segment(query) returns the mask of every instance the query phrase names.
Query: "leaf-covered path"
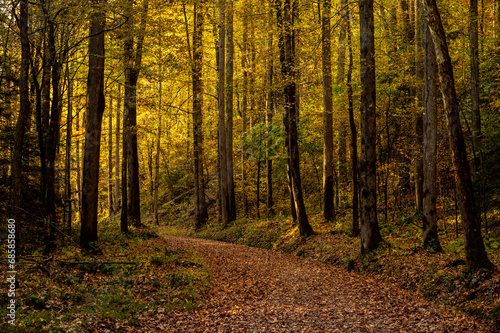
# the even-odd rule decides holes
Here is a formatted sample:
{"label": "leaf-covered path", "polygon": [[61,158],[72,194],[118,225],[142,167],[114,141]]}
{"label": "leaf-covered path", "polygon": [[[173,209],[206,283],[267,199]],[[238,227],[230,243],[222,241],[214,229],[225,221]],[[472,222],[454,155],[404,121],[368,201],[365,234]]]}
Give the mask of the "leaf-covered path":
{"label": "leaf-covered path", "polygon": [[207,240],[163,235],[169,247],[195,249],[208,265],[213,278],[213,285],[203,310],[158,313],[151,320],[150,331],[173,332],[488,332],[487,328],[473,319],[452,313],[411,293],[315,260],[301,258],[283,253]]}

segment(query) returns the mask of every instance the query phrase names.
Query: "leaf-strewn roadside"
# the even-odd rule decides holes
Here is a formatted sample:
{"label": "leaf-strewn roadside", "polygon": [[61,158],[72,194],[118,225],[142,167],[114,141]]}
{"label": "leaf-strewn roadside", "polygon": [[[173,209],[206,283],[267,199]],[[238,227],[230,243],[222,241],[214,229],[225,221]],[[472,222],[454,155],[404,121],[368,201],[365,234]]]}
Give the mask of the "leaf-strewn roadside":
{"label": "leaf-strewn roadside", "polygon": [[[491,329],[478,320],[445,309],[410,292],[320,261],[291,255],[286,253],[202,239],[165,235],[168,247],[195,249],[207,264],[213,278],[213,287],[203,309],[188,311],[176,311],[166,314],[158,314],[153,317],[164,322],[160,330],[154,330],[150,332],[363,332],[487,332]],[[168,232],[168,227],[159,232]]]}
{"label": "leaf-strewn roadside", "polygon": [[[470,275],[463,264],[463,242],[461,237],[456,237],[454,230],[442,233],[441,239],[445,253],[428,253],[421,248],[421,232],[418,225],[410,219],[404,220],[398,225],[386,223],[381,226],[385,241],[381,248],[368,257],[359,257],[359,239],[349,236],[348,222],[340,220],[336,223],[324,223],[320,216],[314,214],[311,218],[316,234],[306,239],[301,239],[298,235],[297,227],[293,226],[289,219],[280,218],[269,220],[240,220],[225,230],[216,225],[210,225],[199,231],[187,231],[180,227],[166,227],[170,234],[183,234],[191,236],[224,241],[270,249],[279,250],[299,256],[318,259],[325,262],[404,288],[455,311],[462,311],[479,319],[485,320],[498,330],[500,323],[500,275],[497,271],[488,273],[481,271]],[[496,229],[491,228],[489,241],[485,241],[490,258],[496,266],[500,268],[500,256],[496,239]]]}

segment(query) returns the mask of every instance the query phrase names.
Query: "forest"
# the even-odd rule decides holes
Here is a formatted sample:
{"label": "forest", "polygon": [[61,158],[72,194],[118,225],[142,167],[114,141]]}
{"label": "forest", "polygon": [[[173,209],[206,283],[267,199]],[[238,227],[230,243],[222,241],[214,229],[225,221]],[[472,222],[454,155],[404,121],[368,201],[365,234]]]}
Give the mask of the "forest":
{"label": "forest", "polygon": [[[144,328],[147,332],[318,331],[365,331],[370,320],[357,310],[381,312],[381,321],[374,321],[375,331],[422,331],[428,331],[499,331],[500,321],[500,167],[500,0],[381,0],[86,0],[0,0],[0,195],[1,281],[7,281],[0,294],[2,329],[18,332],[134,332]],[[288,312],[289,280],[301,271],[314,283],[290,287],[296,292]],[[339,269],[337,280],[319,273],[323,266],[310,267],[306,257]],[[422,315],[395,312],[413,302],[411,292],[418,294]],[[338,294],[357,301],[343,308],[345,319],[337,323]],[[375,300],[399,288],[392,307]],[[290,277],[278,283],[276,267],[281,267]],[[350,281],[355,296],[337,286]],[[273,284],[283,294],[269,300]],[[370,285],[370,305],[360,295]],[[328,289],[329,297],[305,290]],[[325,309],[315,320],[304,314],[316,312]]]}

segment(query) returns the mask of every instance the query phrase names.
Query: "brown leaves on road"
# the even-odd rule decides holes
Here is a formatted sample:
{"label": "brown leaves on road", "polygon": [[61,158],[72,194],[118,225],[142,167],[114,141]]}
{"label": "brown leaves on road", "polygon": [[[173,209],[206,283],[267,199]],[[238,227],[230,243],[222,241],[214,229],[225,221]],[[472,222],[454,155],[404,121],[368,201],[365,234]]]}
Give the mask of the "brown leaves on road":
{"label": "brown leaves on road", "polygon": [[162,323],[161,328],[156,325],[149,327],[150,331],[187,332],[488,332],[487,327],[482,323],[464,315],[452,313],[432,303],[405,291],[315,260],[301,258],[283,253],[207,240],[165,235],[165,239],[169,247],[195,249],[207,264],[212,274],[213,286],[204,309],[191,311],[178,311],[153,315],[151,323]]}

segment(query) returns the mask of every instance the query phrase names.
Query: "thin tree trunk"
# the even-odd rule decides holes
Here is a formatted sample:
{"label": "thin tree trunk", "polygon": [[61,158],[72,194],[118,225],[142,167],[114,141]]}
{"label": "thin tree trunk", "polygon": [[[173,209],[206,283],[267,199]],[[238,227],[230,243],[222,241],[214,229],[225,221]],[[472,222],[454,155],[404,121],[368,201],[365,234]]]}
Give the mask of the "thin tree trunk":
{"label": "thin tree trunk", "polygon": [[153,205],[154,217],[154,224],[159,225],[159,209],[158,205],[159,179],[159,174],[160,152],[161,135],[162,127],[162,82],[160,78],[159,87],[159,111],[160,115],[159,116],[158,131],[156,141],[155,169],[154,182],[154,201]]}
{"label": "thin tree trunk", "polygon": [[323,218],[328,221],[333,221],[335,217],[334,194],[333,145],[333,111],[332,88],[331,48],[331,29],[330,25],[331,15],[331,0],[323,0],[322,27],[322,62],[323,84]]}
{"label": "thin tree trunk", "polygon": [[242,130],[241,149],[242,153],[241,158],[242,187],[242,196],[244,215],[248,217],[249,210],[247,192],[247,154],[245,141],[248,124],[247,116],[248,112],[248,73],[249,69],[248,30],[248,7],[245,6],[243,17],[243,38],[241,66],[243,73],[243,85],[242,90],[243,90],[241,115],[242,119]]}
{"label": "thin tree trunk", "polygon": [[352,213],[352,234],[354,237],[358,236],[360,232],[359,221],[359,191],[358,168],[357,135],[357,131],[354,116],[354,103],[352,83],[353,61],[352,39],[351,22],[351,13],[348,7],[347,10],[348,15],[347,22],[347,31],[349,54],[349,65],[347,75],[348,110],[351,136],[350,147],[352,181],[352,204],[353,208]]}
{"label": "thin tree trunk", "polygon": [[220,172],[220,189],[222,221],[224,226],[228,226],[229,220],[229,206],[227,168],[227,156],[225,116],[225,64],[226,60],[225,49],[225,32],[226,0],[218,0],[219,12],[219,37],[218,60],[218,100],[219,122],[219,150]]}
{"label": "thin tree trunk", "polygon": [[109,103],[108,132],[108,179],[107,183],[108,191],[108,207],[110,216],[114,212],[113,197],[113,188],[112,181],[113,181],[112,177],[113,173],[113,132],[112,127],[113,127],[112,123],[113,105],[113,99],[110,95],[109,99]]}
{"label": "thin tree trunk", "polygon": [[225,85],[226,89],[225,101],[226,125],[226,148],[228,192],[228,218],[230,222],[236,220],[236,204],[234,184],[234,173],[233,150],[233,64],[234,52],[233,29],[233,0],[227,0],[227,8],[226,13],[227,21],[226,32],[227,30],[226,47],[226,81]]}
{"label": "thin tree trunk", "polygon": [[280,32],[284,34],[285,57],[282,63],[282,73],[285,79],[284,94],[284,98],[285,112],[284,116],[285,134],[289,140],[289,152],[291,180],[293,195],[300,235],[306,237],[312,234],[313,230],[309,223],[305,208],[301,184],[300,165],[297,129],[298,117],[297,94],[296,71],[295,66],[296,62],[295,37],[295,25],[297,5],[293,0],[285,0],[283,9],[284,29]]}
{"label": "thin tree trunk", "polygon": [[204,190],[205,184],[203,170],[203,103],[203,80],[202,82],[203,47],[204,8],[202,3],[194,4],[194,15],[193,50],[192,73],[193,105],[193,140],[195,184],[195,223],[197,229],[207,223],[208,215]]}
{"label": "thin tree trunk", "polygon": [[464,237],[464,241],[467,263],[471,272],[481,268],[492,268],[493,266],[486,253],[481,232],[481,226],[479,216],[475,205],[474,194],[463,134],[460,122],[460,106],[456,95],[455,84],[451,59],[449,55],[446,37],[435,0],[425,0],[425,6],[428,17],[430,30],[435,49],[437,64],[447,123],[448,134],[450,145],[455,178],[455,183],[462,222]]}
{"label": "thin tree trunk", "polygon": [[119,194],[120,196],[120,162],[119,164],[120,158],[120,130],[121,98],[122,100],[121,91],[121,86],[119,86],[116,111],[115,136],[115,157],[114,155],[115,163],[114,180],[115,184],[114,193],[115,198],[114,199],[114,205],[115,203],[114,211],[117,212],[120,207]]}
{"label": "thin tree trunk", "polygon": [[474,168],[476,172],[479,170],[481,150],[481,128],[480,105],[480,84],[479,61],[479,47],[478,24],[478,0],[470,0],[470,47],[471,57],[470,61],[471,73],[471,103],[472,125],[472,132],[474,156]]}
{"label": "thin tree trunk", "polygon": [[105,2],[99,0],[95,0],[91,2],[97,9],[91,18],[90,27],[89,50],[89,67],[87,89],[87,102],[86,125],[83,166],[82,199],[80,245],[86,249],[95,250],[98,240],[97,225],[99,167],[100,143],[102,119],[105,107],[104,90],[104,55],[105,49],[104,40],[105,14],[99,6]]}
{"label": "thin tree trunk", "polygon": [[423,158],[423,172],[424,176],[423,187],[423,240],[424,248],[429,248],[435,251],[441,252],[442,250],[439,240],[437,227],[436,192],[436,162],[437,140],[437,98],[438,90],[436,73],[437,75],[436,60],[429,29],[426,29],[425,48],[425,79],[424,102],[425,113],[424,117]]}
{"label": "thin tree trunk", "polygon": [[360,30],[361,72],[361,145],[360,168],[361,202],[361,252],[365,254],[377,248],[382,240],[379,229],[377,217],[376,168],[376,91],[375,68],[374,26],[373,7],[373,0],[359,0]]}
{"label": "thin tree trunk", "polygon": [[416,138],[415,143],[416,147],[415,160],[415,192],[416,212],[422,212],[423,200],[423,163],[423,152],[422,148],[423,134],[423,120],[422,115],[419,111],[419,113],[415,119],[415,123],[414,123]]}
{"label": "thin tree trunk", "polygon": [[267,88],[268,90],[266,98],[267,105],[266,122],[267,131],[266,152],[266,203],[268,216],[274,215],[273,188],[273,183],[272,172],[273,170],[271,154],[271,149],[273,142],[272,131],[274,112],[274,98],[273,75],[274,75],[272,51],[273,51],[273,12],[271,7],[269,11],[268,24],[269,31],[268,32],[268,53],[267,76]]}
{"label": "thin tree trunk", "polygon": [[70,69],[68,61],[66,67],[67,85],[68,83],[67,98],[68,98],[67,105],[68,110],[67,111],[66,146],[65,169],[65,204],[67,208],[67,221],[68,235],[72,235],[72,209],[71,186],[71,157],[72,135],[73,113],[73,107],[72,103],[73,93],[73,83],[70,77]]}
{"label": "thin tree trunk", "polygon": [[23,169],[22,160],[24,145],[24,141],[30,110],[29,84],[30,49],[28,27],[28,10],[29,4],[27,0],[20,0],[20,12],[18,24],[19,25],[21,42],[21,62],[19,86],[20,106],[20,110],[16,125],[13,153],[12,161],[13,201],[13,217],[18,223],[15,229],[15,240],[17,248],[19,249],[20,243],[19,231],[23,217],[23,189],[24,185],[22,168]]}
{"label": "thin tree trunk", "polygon": [[[347,123],[345,115],[345,104],[340,101],[338,112],[339,125],[338,130],[338,168],[336,192],[336,205],[339,209],[342,201],[342,191],[340,190],[344,185],[347,178],[346,164],[347,148],[346,142],[347,132]],[[341,0],[341,19],[338,46],[339,44],[337,64],[337,76],[336,81],[339,88],[343,90],[345,75],[345,58],[346,49],[345,45],[347,17],[347,0]]]}

